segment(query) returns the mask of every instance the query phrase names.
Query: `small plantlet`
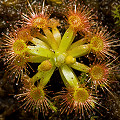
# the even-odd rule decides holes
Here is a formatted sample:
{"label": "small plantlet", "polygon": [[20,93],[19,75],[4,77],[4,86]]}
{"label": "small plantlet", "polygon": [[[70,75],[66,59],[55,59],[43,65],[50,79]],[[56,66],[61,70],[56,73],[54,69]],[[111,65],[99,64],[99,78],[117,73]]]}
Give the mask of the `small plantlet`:
{"label": "small plantlet", "polygon": [[115,5],[113,8],[112,13],[113,11],[113,16],[116,21],[117,22],[114,22],[120,26],[120,5],[118,4],[119,5]]}
{"label": "small plantlet", "polygon": [[[96,15],[92,13],[93,11],[86,6],[75,1],[63,2],[63,8],[58,5],[57,10],[53,7],[49,5],[45,5],[45,0],[43,2],[37,5],[32,5],[28,0],[28,7],[27,12],[21,14],[22,18],[16,25],[16,29],[11,31],[9,35],[4,35],[5,37],[1,43],[1,49],[3,50],[1,56],[7,66],[8,77],[13,76],[10,78],[18,76],[19,81],[23,86],[21,90],[23,92],[15,95],[19,101],[24,103],[21,107],[29,111],[33,111],[42,112],[44,117],[47,116],[51,113],[50,111],[58,113],[61,116],[67,113],[68,117],[72,113],[73,115],[81,117],[79,119],[85,118],[87,114],[87,116],[93,116],[94,111],[99,112],[97,106],[101,106],[98,101],[99,97],[97,94],[98,89],[105,88],[111,93],[109,85],[111,83],[109,75],[112,73],[112,69],[116,66],[112,63],[117,60],[116,52],[112,48],[120,45],[117,44],[119,40],[113,38],[107,30],[107,29],[96,23]],[[50,92],[46,87],[48,83],[51,84],[51,77],[56,70],[60,70],[59,71],[61,78],[56,78],[56,81],[62,89],[63,85],[65,88],[63,91],[59,92],[59,90],[54,91]],[[62,1],[58,0],[49,0],[55,2],[62,5]],[[103,63],[104,59],[112,61],[111,63]],[[35,71],[33,69],[35,62],[38,65]],[[28,65],[34,72],[34,76],[28,68]],[[85,57],[89,62],[87,65],[84,60],[82,61]],[[95,59],[93,63],[90,58]],[[92,52],[92,56],[88,55]],[[64,18],[65,23],[62,22]],[[28,64],[34,64],[31,66]],[[64,82],[60,82],[61,79]],[[55,14],[58,13],[58,15]]]}

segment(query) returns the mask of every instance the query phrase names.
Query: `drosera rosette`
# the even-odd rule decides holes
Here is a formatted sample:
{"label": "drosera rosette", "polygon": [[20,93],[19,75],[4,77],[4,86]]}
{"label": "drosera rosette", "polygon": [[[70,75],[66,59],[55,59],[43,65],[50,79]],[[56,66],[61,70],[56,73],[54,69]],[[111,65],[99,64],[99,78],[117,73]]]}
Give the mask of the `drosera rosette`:
{"label": "drosera rosette", "polygon": [[[54,12],[54,9],[49,11],[48,6],[47,7],[44,0],[41,7],[41,4],[33,6],[28,2],[28,6],[27,13],[22,13],[23,20],[19,21],[19,26],[21,23],[21,28],[9,36],[4,35],[8,38],[3,41],[2,46],[4,51],[3,58],[7,58],[6,60],[10,67],[12,62],[13,67],[9,70],[16,68],[13,70],[19,73],[20,71],[16,69],[25,69],[25,72],[27,67],[27,63],[35,63],[39,64],[35,73],[31,78],[27,75],[28,73],[24,72],[27,76],[21,75],[21,81],[19,82],[23,83],[22,92],[24,92],[15,96],[21,101],[25,103],[20,107],[24,106],[28,110],[37,110],[41,112],[46,115],[50,109],[56,112],[58,110],[49,99],[47,93],[49,93],[46,89],[47,84],[49,84],[51,78],[56,68],[58,69],[62,79],[63,83],[66,88],[64,92],[59,92],[60,95],[54,97],[55,99],[61,97],[62,100],[61,113],[67,112],[68,115],[74,111],[76,116],[79,113],[80,117],[85,116],[84,111],[88,116],[90,111],[94,111],[96,103],[98,104],[91,88],[99,85],[103,88],[104,86],[108,90],[109,82],[108,80],[109,72],[112,68],[109,68],[110,63],[106,64],[102,64],[103,59],[98,58],[102,61],[92,66],[88,66],[80,62],[79,63],[77,58],[81,59],[81,57],[88,55],[91,51],[95,51],[96,55],[104,52],[109,56],[114,58],[113,54],[107,53],[111,50],[108,50],[110,44],[114,43],[113,39],[109,40],[111,37],[108,38],[103,36],[109,36],[109,32],[103,31],[100,27],[92,33],[94,24],[93,20],[94,18],[94,13],[92,16],[92,10],[90,10],[86,7],[72,2],[65,8],[65,12],[62,17],[66,17],[67,25],[67,30],[65,27],[61,27],[60,20],[57,19],[57,16],[53,18],[52,11]],[[83,74],[89,75],[91,83],[87,82],[87,78]],[[76,74],[78,72],[81,77],[79,80]],[[52,96],[53,92],[49,94]],[[99,72],[95,72],[98,70],[99,68]],[[83,86],[80,84],[86,84]],[[101,52],[101,47],[103,51]],[[63,32],[61,29],[63,28]],[[106,49],[107,52],[104,51]]]}
{"label": "drosera rosette", "polygon": [[107,27],[102,27],[102,26],[97,24],[95,28],[89,35],[88,40],[90,42],[92,51],[94,53],[98,56],[96,57],[102,57],[103,59],[107,57],[108,58],[113,57],[111,58],[116,58],[117,54],[114,50],[110,49],[113,47],[116,47],[120,45],[118,43],[117,45],[115,44],[119,42],[119,40],[115,38],[115,34],[111,35],[113,34],[111,33],[107,30]]}
{"label": "drosera rosette", "polygon": [[[56,67],[58,67],[61,75],[65,85],[68,82],[65,81],[72,81],[68,83],[73,86],[73,87],[78,86],[77,77],[73,74],[75,74],[71,68],[71,65],[75,63],[75,65],[73,65],[73,67],[78,66],[78,67],[79,68],[75,67],[81,71],[88,71],[88,67],[80,63],[76,63],[76,58],[79,57],[83,56],[89,53],[91,49],[89,44],[87,44],[83,45],[83,42],[78,42],[80,43],[76,46],[77,45],[73,45],[74,47],[70,49],[69,48],[73,41],[76,35],[73,27],[71,27],[71,24],[69,27],[65,32],[62,38],[61,35],[58,29],[57,28],[58,24],[57,24],[56,20],[52,19],[48,19],[51,21],[55,21],[50,26],[50,22],[49,22],[48,26],[52,28],[52,33],[49,29],[47,25],[42,22],[37,19],[39,19],[43,21],[45,21],[42,19],[46,19],[46,21],[49,20],[44,17],[44,5],[42,11],[41,11],[39,16],[36,18],[40,24],[37,24],[37,22],[35,27],[33,24],[33,28],[35,28],[42,29],[44,33],[46,36],[40,34],[42,33],[37,33],[39,37],[38,39],[38,37],[30,39],[31,40],[29,41],[35,45],[31,45],[25,43],[27,42],[23,40],[23,35],[22,38],[21,40],[21,37],[20,35],[16,40],[14,45],[13,43],[12,46],[13,52],[19,56],[22,55],[20,56],[27,57],[25,56],[26,54],[24,53],[27,53],[29,58],[27,62],[37,63],[41,63],[38,67],[38,72],[31,78],[31,82],[35,83],[35,82],[40,80],[40,84],[39,82],[40,87],[44,87],[49,81]],[[34,12],[30,4],[28,3],[32,12],[31,15],[35,15],[37,16]],[[32,24],[30,24],[30,28],[31,26],[32,28]],[[56,29],[56,31],[53,30]],[[43,16],[40,15],[42,14]],[[28,25],[29,27],[29,24],[27,24]],[[80,52],[75,52],[78,51]]]}
{"label": "drosera rosette", "polygon": [[35,113],[35,111],[43,113],[43,115],[48,115],[50,108],[52,112],[56,112],[57,109],[49,99],[51,98],[46,94],[48,94],[52,91],[48,91],[46,87],[40,86],[38,82],[35,86],[33,83],[34,82],[32,82],[30,77],[26,75],[23,76],[22,76],[21,80],[23,84],[22,90],[21,88],[22,93],[14,96],[16,99],[17,97],[17,100],[23,104],[20,108],[22,107],[26,110],[24,111],[29,111],[29,113],[32,109]]}
{"label": "drosera rosette", "polygon": [[[29,42],[31,42],[35,45],[32,45],[34,46],[28,45],[28,51],[27,51],[30,55],[28,61],[29,62],[36,63],[41,63],[38,67],[38,72],[31,78],[31,82],[34,84],[38,81],[40,80],[39,85],[40,87],[44,87],[49,81],[56,67],[58,67],[62,78],[65,85],[70,84],[70,86],[74,87],[79,87],[77,78],[75,74],[71,68],[71,66],[75,69],[86,72],[90,71],[89,70],[89,69],[86,65],[76,62],[76,58],[79,57],[83,56],[89,53],[91,49],[89,44],[83,45],[85,43],[81,40],[77,46],[76,43],[74,43],[72,44],[73,41],[75,36],[75,32],[73,28],[70,25],[69,27],[65,32],[62,38],[61,35],[58,29],[57,28],[57,24],[56,20],[52,19],[50,19],[50,21],[54,21],[52,25],[51,23],[52,33],[47,27],[46,29],[42,28],[41,28],[46,35],[46,37],[45,39],[41,39],[40,41],[41,36],[41,32],[38,40],[38,37],[34,38]],[[48,45],[53,39],[53,43],[57,43],[58,47],[56,45],[54,46],[50,46]],[[73,47],[71,47],[70,49],[71,43]],[[53,30],[56,29],[56,31]],[[78,51],[80,52],[75,52]],[[46,31],[47,29],[47,33]],[[39,36],[39,33],[38,34]],[[46,42],[45,40],[46,39]],[[44,59],[45,58],[47,59]]]}

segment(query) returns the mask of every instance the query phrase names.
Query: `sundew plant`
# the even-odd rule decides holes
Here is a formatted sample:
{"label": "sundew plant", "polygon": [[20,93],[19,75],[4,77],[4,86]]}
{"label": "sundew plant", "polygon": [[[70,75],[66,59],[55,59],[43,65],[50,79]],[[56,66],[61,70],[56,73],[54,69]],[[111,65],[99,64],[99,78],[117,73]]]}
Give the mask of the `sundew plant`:
{"label": "sundew plant", "polygon": [[[65,114],[69,116],[73,114],[81,119],[91,115],[95,111],[102,115],[99,111],[99,109],[106,109],[99,103],[99,99],[98,90],[100,89],[107,94],[114,96],[111,89],[110,84],[115,80],[110,77],[114,74],[115,67],[120,65],[113,64],[118,58],[117,54],[113,48],[120,45],[118,43],[119,39],[115,39],[115,35],[108,31],[106,27],[102,26],[97,20],[97,16],[94,10],[77,1],[71,1],[65,2],[58,0],[53,2],[56,2],[56,6],[45,5],[45,0],[37,4],[33,5],[28,1],[28,6],[25,13],[21,13],[21,20],[17,21],[16,24],[8,34],[3,33],[3,38],[0,44],[2,52],[1,57],[7,67],[5,75],[15,83],[21,86],[20,91],[22,92],[14,95],[22,105],[21,105],[25,110],[34,112],[43,113],[43,116],[49,116],[50,113],[55,114],[61,115]],[[59,71],[61,77],[55,79],[56,82],[61,82],[61,91],[58,89],[55,91],[48,90],[56,85],[49,85],[55,71]],[[34,64],[38,65],[36,70]]]}

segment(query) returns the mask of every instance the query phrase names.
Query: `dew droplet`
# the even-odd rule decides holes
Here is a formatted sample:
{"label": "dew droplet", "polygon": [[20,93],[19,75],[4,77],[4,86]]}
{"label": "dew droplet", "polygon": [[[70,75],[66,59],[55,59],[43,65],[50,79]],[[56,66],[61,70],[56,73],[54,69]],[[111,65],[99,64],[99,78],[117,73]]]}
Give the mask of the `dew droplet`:
{"label": "dew droplet", "polygon": [[17,95],[14,95],[14,99],[16,96]]}
{"label": "dew droplet", "polygon": [[15,84],[18,85],[18,83]]}

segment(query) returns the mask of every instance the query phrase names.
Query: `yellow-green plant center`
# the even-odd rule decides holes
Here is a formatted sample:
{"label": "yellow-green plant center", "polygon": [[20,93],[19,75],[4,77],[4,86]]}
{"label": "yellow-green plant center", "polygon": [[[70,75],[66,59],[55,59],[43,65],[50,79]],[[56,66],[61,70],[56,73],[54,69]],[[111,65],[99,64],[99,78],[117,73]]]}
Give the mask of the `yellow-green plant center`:
{"label": "yellow-green plant center", "polygon": [[98,65],[97,65],[93,67],[91,71],[91,75],[94,80],[102,80],[104,77],[105,72],[104,68]]}
{"label": "yellow-green plant center", "polygon": [[33,26],[38,28],[42,28],[46,27],[47,22],[45,18],[39,17],[38,17],[34,19],[32,23]]}
{"label": "yellow-green plant center", "polygon": [[75,90],[74,95],[74,100],[76,100],[78,102],[84,103],[87,99],[88,101],[89,95],[88,91],[84,88],[79,88]]}
{"label": "yellow-green plant center", "polygon": [[35,101],[41,100],[44,99],[45,94],[43,90],[44,89],[41,89],[37,87],[35,88],[33,88],[30,93],[30,97]]}
{"label": "yellow-green plant center", "polygon": [[26,53],[27,47],[27,46],[23,40],[16,40],[13,45],[13,49],[15,54],[22,55],[25,51]]}
{"label": "yellow-green plant center", "polygon": [[103,40],[99,37],[96,36],[92,38],[90,43],[91,43],[93,47],[91,48],[94,49],[95,51],[99,51],[103,50],[104,45]]}
{"label": "yellow-green plant center", "polygon": [[69,15],[68,22],[71,26],[75,28],[76,27],[82,27],[83,25],[83,24],[79,16],[77,15],[71,15],[70,17]]}
{"label": "yellow-green plant center", "polygon": [[65,61],[66,54],[64,53],[60,54],[59,52],[56,52],[54,58],[56,68],[57,67],[61,66]]}

